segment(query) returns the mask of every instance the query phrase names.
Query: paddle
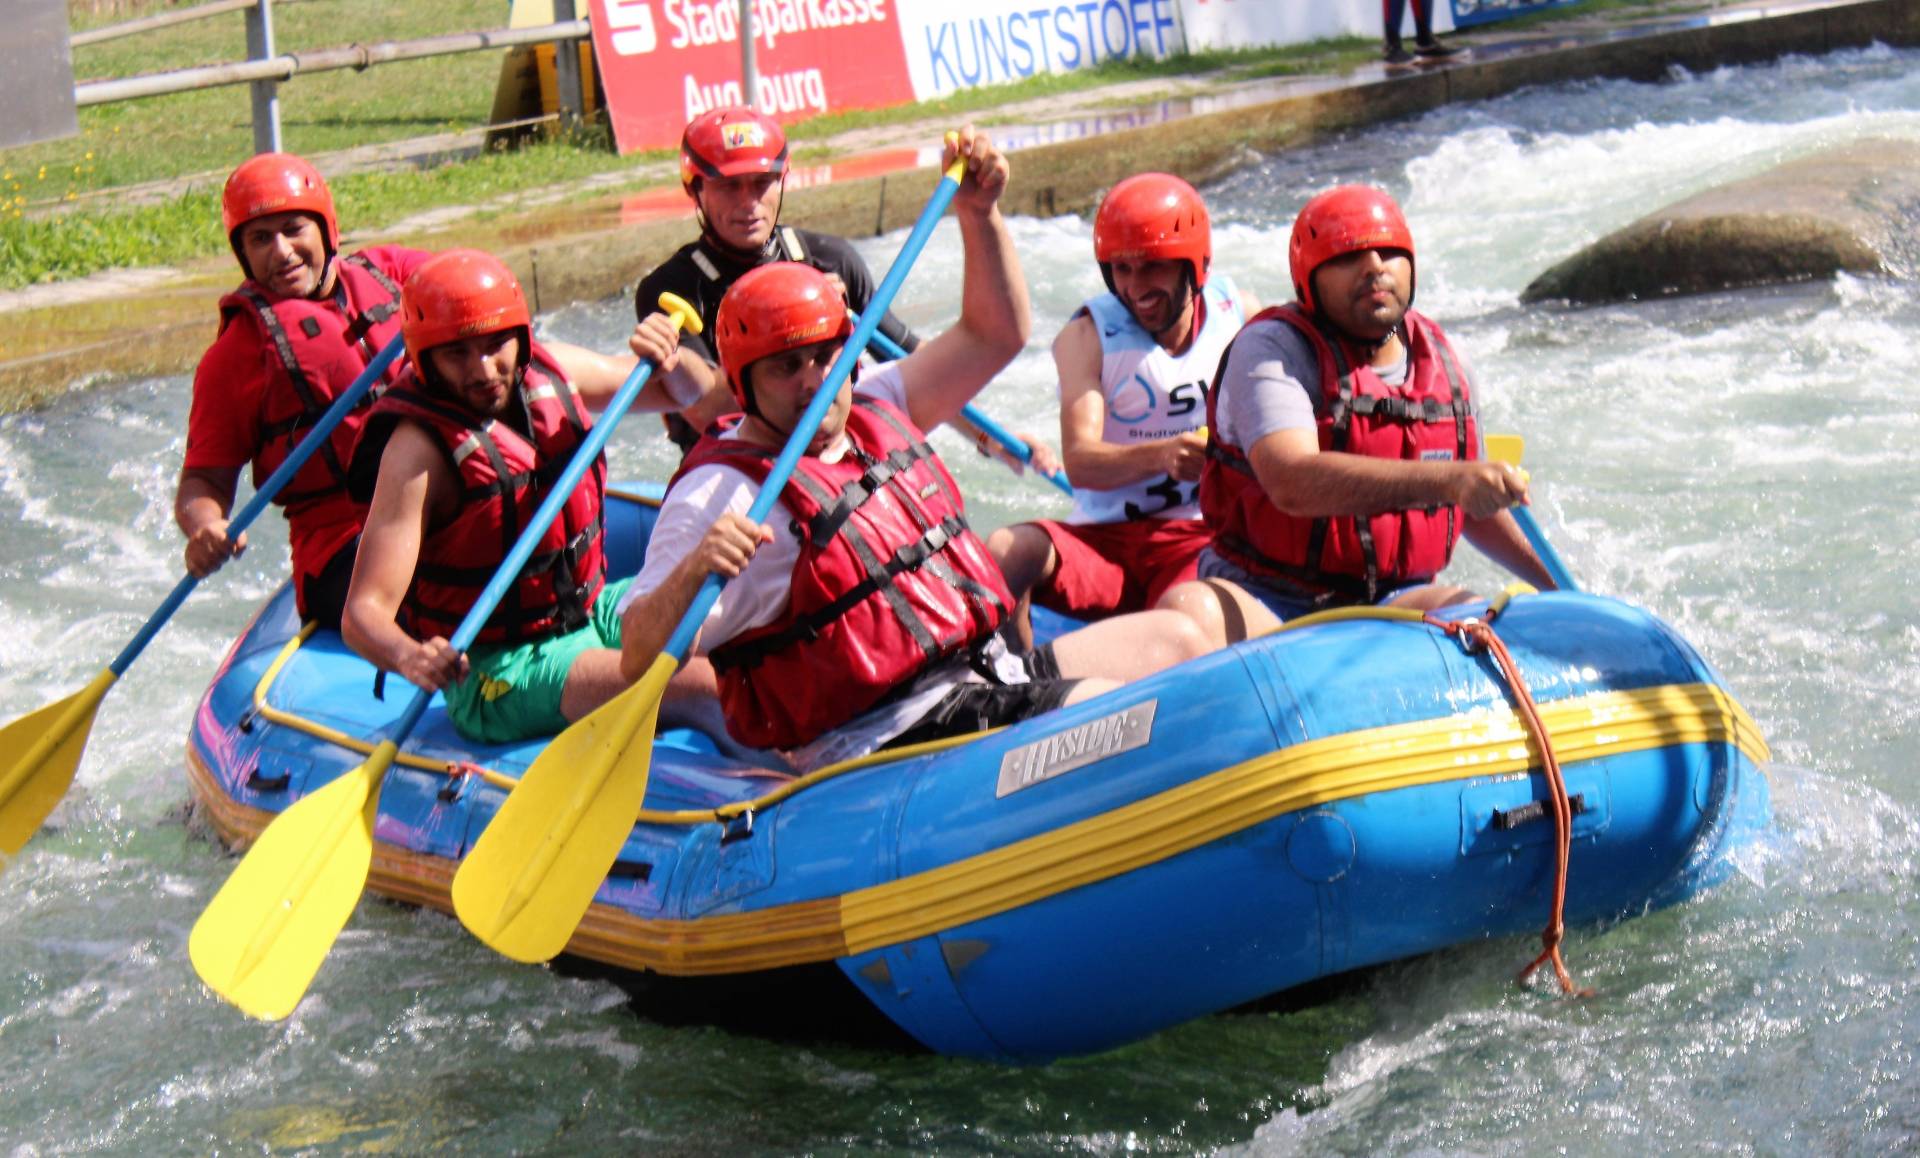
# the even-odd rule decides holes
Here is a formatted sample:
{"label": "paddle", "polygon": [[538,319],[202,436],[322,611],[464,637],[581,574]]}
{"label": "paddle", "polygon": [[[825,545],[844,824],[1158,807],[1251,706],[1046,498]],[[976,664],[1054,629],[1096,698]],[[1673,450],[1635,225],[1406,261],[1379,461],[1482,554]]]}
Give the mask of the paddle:
{"label": "paddle", "polygon": [[[1013,455],[1023,464],[1030,463],[1033,452],[1029,445],[978,409],[973,403],[967,403],[962,410],[963,417]],[[898,360],[908,353],[886,334],[876,331],[871,344],[886,356],[887,360]],[[1063,470],[1041,476],[1071,498],[1074,490]],[[858,315],[853,313],[854,320],[858,322]]]}
{"label": "paddle", "polygon": [[[210,988],[251,1016],[271,1020],[283,1019],[297,1005],[362,894],[369,870],[380,782],[433,696],[418,689],[390,733],[362,764],[286,809],[267,828],[201,916],[190,936],[189,953],[196,972]],[[468,650],[533,553],[547,529],[601,451],[613,429],[650,377],[652,364],[643,360],[623,383],[579,447],[492,578],[449,641],[455,652]],[[676,323],[699,333],[700,321],[692,306],[672,295],[662,295],[661,306]]]}
{"label": "paddle", "polygon": [[[509,958],[525,962],[546,961],[563,950],[627,839],[645,797],[655,725],[662,693],[717,599],[725,580],[709,574],[659,657],[633,687],[564,731],[533,762],[460,866],[452,886],[455,913],[480,940]],[[746,517],[752,523],[764,523],[787,481],[963,178],[965,157],[951,164],[848,340],[789,437]]]}
{"label": "paddle", "polygon": [[[82,755],[96,709],[111,686],[126,671],[200,583],[200,576],[185,575],[117,657],[81,691],[41,708],[0,729],[0,760],[11,761],[0,769],[0,870],[25,844],[69,788]],[[240,535],[328,438],[403,350],[401,338],[393,339],[322,415],[309,433],[230,521],[226,532],[231,541]]]}
{"label": "paddle", "polygon": [[[1509,508],[1519,527],[1558,589],[1562,591],[1576,592],[1580,590],[1557,553],[1547,539],[1529,507],[1520,505]],[[1524,438],[1518,435],[1502,434],[1489,434],[1483,438],[1490,459],[1519,467],[1524,451]]]}

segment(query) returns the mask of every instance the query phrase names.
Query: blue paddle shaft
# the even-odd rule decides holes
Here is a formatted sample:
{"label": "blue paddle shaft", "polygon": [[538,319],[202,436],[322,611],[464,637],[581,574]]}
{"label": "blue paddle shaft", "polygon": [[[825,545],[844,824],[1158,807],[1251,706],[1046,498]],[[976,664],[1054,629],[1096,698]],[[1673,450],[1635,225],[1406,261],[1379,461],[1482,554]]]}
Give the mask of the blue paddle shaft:
{"label": "blue paddle shaft", "polygon": [[[1032,448],[969,402],[963,407],[962,414],[971,422],[1024,463],[1030,463],[1032,456]],[[906,356],[907,352],[886,334],[876,331],[871,343],[888,361],[897,360]],[[1073,496],[1073,488],[1062,470],[1042,476],[1068,496]]]}
{"label": "blue paddle shaft", "polygon": [[1516,506],[1511,509],[1516,522],[1559,591],[1578,592],[1579,588],[1556,551],[1549,542],[1530,509],[1525,506]]}
{"label": "blue paddle shaft", "polygon": [[[866,346],[871,341],[898,290],[959,187],[959,180],[944,173],[940,182],[855,327],[788,439],[746,517],[752,524],[764,523],[785,485]],[[698,631],[718,597],[725,580],[717,574],[709,572],[664,649],[678,663],[686,658]]]}
{"label": "blue paddle shaft", "polygon": [[[228,522],[227,533],[230,543],[242,534],[350,413],[404,349],[403,339],[398,336],[388,343],[326,411],[288,458],[260,485],[247,503]],[[186,574],[109,666],[116,677],[122,675],[199,584],[200,577]]]}
{"label": "blue paddle shaft", "polygon": [[[642,360],[628,376],[581,443],[498,569],[448,641],[454,652],[465,652],[473,643],[538,546],[545,533],[603,449],[614,428],[646,384],[653,370],[653,363]],[[389,736],[396,744],[405,739],[424,713],[433,693],[419,688]]]}

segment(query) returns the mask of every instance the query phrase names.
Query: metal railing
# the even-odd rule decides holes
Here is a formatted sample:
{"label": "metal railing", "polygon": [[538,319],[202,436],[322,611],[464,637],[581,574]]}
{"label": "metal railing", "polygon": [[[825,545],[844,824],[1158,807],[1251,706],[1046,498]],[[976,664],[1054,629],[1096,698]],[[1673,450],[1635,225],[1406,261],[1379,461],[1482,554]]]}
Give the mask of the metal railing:
{"label": "metal railing", "polygon": [[[568,19],[536,27],[467,32],[285,54],[274,53],[270,0],[218,0],[200,7],[96,31],[122,35],[243,8],[247,12],[249,60],[152,74],[78,83],[74,89],[76,107],[82,107],[238,84],[251,84],[255,152],[281,150],[277,86],[297,75],[345,69],[363,70],[374,65],[524,45],[580,41],[591,37],[591,25],[587,19]],[[563,116],[577,118],[585,106],[580,75],[571,53],[557,53]],[[555,0],[556,15],[572,15],[572,0]]]}

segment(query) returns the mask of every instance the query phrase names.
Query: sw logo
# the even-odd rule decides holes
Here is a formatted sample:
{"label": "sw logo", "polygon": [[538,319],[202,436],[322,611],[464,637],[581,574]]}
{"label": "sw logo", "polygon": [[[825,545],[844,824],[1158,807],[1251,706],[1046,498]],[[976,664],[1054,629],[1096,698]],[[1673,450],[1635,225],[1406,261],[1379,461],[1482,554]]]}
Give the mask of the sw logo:
{"label": "sw logo", "polygon": [[729,150],[744,148],[761,148],[765,142],[765,136],[762,126],[755,122],[738,122],[722,125],[723,147]]}

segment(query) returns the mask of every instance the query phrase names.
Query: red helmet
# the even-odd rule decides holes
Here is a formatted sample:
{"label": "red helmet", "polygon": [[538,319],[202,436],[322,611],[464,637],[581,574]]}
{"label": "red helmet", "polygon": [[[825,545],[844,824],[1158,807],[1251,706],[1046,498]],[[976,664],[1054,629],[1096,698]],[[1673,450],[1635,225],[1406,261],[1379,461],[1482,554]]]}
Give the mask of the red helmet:
{"label": "red helmet", "polygon": [[[1412,263],[1416,254],[1411,234],[1398,204],[1384,190],[1364,185],[1344,185],[1314,196],[1301,210],[1293,226],[1289,251],[1291,275],[1300,306],[1311,314],[1318,309],[1312,293],[1312,274],[1327,262],[1347,254],[1368,249],[1403,249]],[[1411,303],[1413,286],[1408,287]]]}
{"label": "red helmet", "polygon": [[1187,260],[1196,288],[1206,284],[1211,255],[1210,220],[1200,194],[1184,180],[1170,174],[1152,172],[1126,178],[1113,187],[1101,204],[1094,222],[1095,255],[1111,291],[1113,283],[1109,265],[1116,260]]}
{"label": "red helmet", "polygon": [[236,231],[248,221],[271,214],[293,211],[313,213],[321,222],[327,254],[338,251],[339,233],[332,196],[321,174],[304,158],[282,152],[256,155],[236,168],[226,181],[222,196],[222,224],[245,271],[246,267]]}
{"label": "red helmet", "polygon": [[785,174],[789,152],[783,129],[772,119],[744,105],[714,109],[691,120],[684,130],[681,146],[681,180],[688,197],[695,197],[697,182],[705,178],[721,178],[758,173]]}
{"label": "red helmet", "polygon": [[745,370],[760,359],[804,346],[847,337],[853,329],[844,298],[827,276],[809,265],[779,261],[758,267],[738,279],[721,300],[714,328],[720,362],[734,396],[745,412],[754,413],[746,384]]}
{"label": "red helmet", "polygon": [[[401,294],[402,333],[409,356],[423,375],[426,371],[425,354],[434,347],[465,338],[513,328],[530,329],[530,315],[520,287],[513,273],[493,255],[474,249],[454,249],[440,253],[421,265],[407,280]],[[522,342],[521,359],[524,364],[530,352]]]}

